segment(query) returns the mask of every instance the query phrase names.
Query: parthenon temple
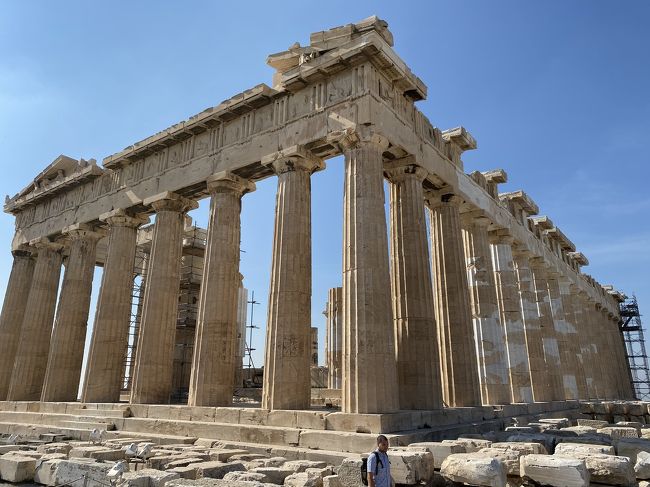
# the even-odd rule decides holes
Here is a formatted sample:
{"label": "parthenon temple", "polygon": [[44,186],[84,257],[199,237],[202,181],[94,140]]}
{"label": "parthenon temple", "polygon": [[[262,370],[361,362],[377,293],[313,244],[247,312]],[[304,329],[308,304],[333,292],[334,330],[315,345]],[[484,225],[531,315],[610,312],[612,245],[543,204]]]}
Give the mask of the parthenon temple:
{"label": "parthenon temple", "polygon": [[[342,432],[363,437],[372,433],[424,434],[455,411],[457,424],[486,420],[485,411],[512,411],[511,416],[576,409],[581,400],[633,400],[635,396],[619,324],[623,294],[584,273],[587,259],[524,190],[499,192],[507,172],[487,166],[484,172],[465,173],[462,155],[478,146],[466,128],[439,129],[416,106],[428,96],[427,87],[396,54],[388,24],[374,16],[359,22],[311,34],[309,42],[269,56],[267,62],[275,71],[271,86],[262,83],[97,162],[60,155],[15,196],[6,199],[4,210],[15,216],[16,230],[12,245],[13,262],[0,321],[0,432],[10,424],[81,424],[82,411],[131,409],[116,427],[125,431],[162,432],[315,448]],[[240,270],[241,206],[258,181],[275,177],[277,190],[261,396],[249,404],[234,403],[234,390],[240,388],[246,303]],[[327,159],[344,157],[343,254],[341,278],[323,298],[327,323],[325,390],[313,392],[311,174],[327,170]],[[186,215],[207,197],[211,204],[207,229],[194,228]],[[92,286],[99,290],[93,324],[88,325]],[[92,281],[96,265],[103,267],[101,283]],[[134,277],[141,291],[134,302]],[[181,345],[192,354],[177,356]],[[87,331],[91,344],[84,358]],[[135,306],[138,326],[132,327]]]}

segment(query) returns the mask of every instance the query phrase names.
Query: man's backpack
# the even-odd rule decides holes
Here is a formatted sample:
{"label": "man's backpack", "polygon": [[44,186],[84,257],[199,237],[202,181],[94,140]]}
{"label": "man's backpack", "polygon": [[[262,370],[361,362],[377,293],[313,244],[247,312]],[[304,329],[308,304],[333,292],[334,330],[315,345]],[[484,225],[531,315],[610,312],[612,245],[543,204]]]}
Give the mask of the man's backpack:
{"label": "man's backpack", "polygon": [[[364,485],[368,485],[367,468],[368,458],[363,458],[361,466],[361,480]],[[375,455],[377,460],[375,467],[374,475],[377,475],[379,466],[381,465],[383,469],[383,464],[379,455],[377,451],[373,451],[370,455]]]}

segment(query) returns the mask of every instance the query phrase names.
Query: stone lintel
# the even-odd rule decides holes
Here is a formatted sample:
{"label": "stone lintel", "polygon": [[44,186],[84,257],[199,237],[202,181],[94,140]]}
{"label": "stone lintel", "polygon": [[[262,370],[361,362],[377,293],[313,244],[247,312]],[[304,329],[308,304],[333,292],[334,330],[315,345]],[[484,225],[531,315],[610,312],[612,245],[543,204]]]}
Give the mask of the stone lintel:
{"label": "stone lintel", "polygon": [[499,194],[499,199],[502,201],[508,201],[517,206],[522,210],[529,216],[536,215],[539,213],[539,209],[536,203],[531,199],[529,195],[522,190],[517,191],[509,192]]}
{"label": "stone lintel", "polygon": [[557,241],[560,245],[563,250],[568,251],[574,252],[576,250],[575,246],[558,227],[555,226],[550,229],[546,230],[546,235],[550,238]]}
{"label": "stone lintel", "polygon": [[554,224],[553,223],[548,216],[533,216],[528,218],[533,224],[536,227],[542,231],[547,230],[554,228]]}
{"label": "stone lintel", "polygon": [[211,193],[222,192],[235,192],[241,195],[255,191],[256,187],[255,183],[239,176],[230,171],[221,171],[207,178],[206,182],[208,189]]}
{"label": "stone lintel", "polygon": [[496,169],[494,170],[486,171],[482,173],[488,183],[500,184],[507,183],[508,179],[507,173],[502,169]]}
{"label": "stone lintel", "polygon": [[456,147],[461,153],[470,150],[475,150],[477,147],[477,142],[467,130],[464,127],[460,126],[455,128],[444,130],[442,134],[443,139]]}
{"label": "stone lintel", "polygon": [[575,251],[571,252],[568,252],[567,255],[570,259],[574,260],[579,266],[585,266],[589,265],[589,261],[586,256],[582,253],[580,252]]}

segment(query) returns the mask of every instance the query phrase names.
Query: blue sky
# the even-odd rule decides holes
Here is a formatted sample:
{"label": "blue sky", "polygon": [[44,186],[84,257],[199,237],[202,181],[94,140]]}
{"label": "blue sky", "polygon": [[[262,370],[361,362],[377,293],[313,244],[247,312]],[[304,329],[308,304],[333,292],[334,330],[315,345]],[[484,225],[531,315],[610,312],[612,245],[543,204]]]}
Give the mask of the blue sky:
{"label": "blue sky", "polygon": [[[352,22],[376,14],[388,21],[395,38],[395,50],[429,87],[429,98],[417,105],[441,129],[464,125],[478,141],[479,149],[464,156],[466,172],[504,167],[511,179],[501,190],[524,189],[592,262],[584,271],[637,297],[650,321],[650,288],[647,283],[650,260],[650,167],[650,4],[645,0],[617,2],[586,0],[535,2],[507,1],[338,1],[317,2],[117,1],[105,2],[4,0],[0,9],[0,163],[3,168],[0,191],[13,196],[60,153],[77,158],[102,158],[259,83],[271,84],[272,69],[265,65],[266,55],[283,50],[296,41],[308,44],[309,33]],[[313,178],[314,263],[313,322],[322,327],[327,288],[341,284],[342,163],[337,158]],[[271,178],[258,184],[258,190],[244,199],[241,267],[247,287],[257,293],[256,324],[264,328],[272,242],[275,181]],[[3,295],[12,260],[9,251],[13,230],[13,217],[0,215],[0,290]],[[207,220],[207,201],[192,215],[203,226]],[[256,363],[260,364],[264,332],[256,332]]]}

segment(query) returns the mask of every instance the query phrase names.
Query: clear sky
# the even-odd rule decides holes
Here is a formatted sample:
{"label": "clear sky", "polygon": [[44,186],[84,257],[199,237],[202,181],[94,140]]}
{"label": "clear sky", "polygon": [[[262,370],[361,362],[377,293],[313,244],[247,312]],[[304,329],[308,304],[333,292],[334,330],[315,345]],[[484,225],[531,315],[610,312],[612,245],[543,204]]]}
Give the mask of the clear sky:
{"label": "clear sky", "polygon": [[[648,213],[650,209],[650,4],[645,0],[615,2],[599,0],[529,2],[513,1],[339,1],[222,2],[214,1],[47,1],[3,0],[0,15],[0,191],[13,196],[59,154],[101,160],[108,155],[262,82],[271,84],[272,69],[265,65],[266,55],[284,50],[294,42],[308,43],[310,33],[357,21],[375,13],[387,21],[394,35],[396,51],[429,87],[429,98],[417,105],[441,130],[463,124],[478,141],[479,149],[464,156],[466,171],[504,168],[511,178],[502,191],[524,189],[591,261],[585,271],[629,294],[636,293],[650,323],[650,229]],[[341,283],[342,163],[337,158],[313,178],[314,263],[313,322],[323,329],[327,289]],[[244,197],[241,269],[248,289],[255,291],[257,302],[256,365],[261,363],[271,257],[275,179],[260,182],[257,192]],[[0,215],[0,290],[3,294],[11,265],[10,244],[13,234],[13,216]],[[204,227],[207,221],[207,201],[191,215]]]}

